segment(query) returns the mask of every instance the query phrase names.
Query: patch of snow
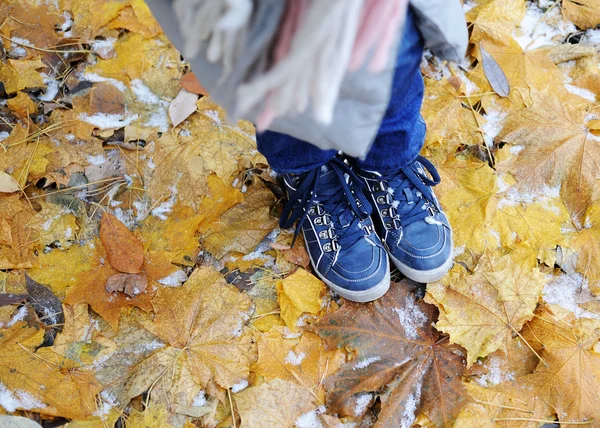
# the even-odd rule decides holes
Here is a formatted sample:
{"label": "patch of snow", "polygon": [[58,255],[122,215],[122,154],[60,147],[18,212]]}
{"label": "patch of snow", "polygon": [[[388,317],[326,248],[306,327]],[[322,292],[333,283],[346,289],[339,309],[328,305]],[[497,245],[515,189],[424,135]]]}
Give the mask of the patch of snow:
{"label": "patch of snow", "polygon": [[544,46],[551,45],[555,45],[562,42],[567,35],[576,31],[576,27],[570,21],[563,19],[559,8],[555,7],[544,16],[546,12],[533,2],[528,2],[525,15],[519,26],[519,29],[514,32],[513,36],[520,45],[522,49],[532,50]]}
{"label": "patch of snow", "polygon": [[135,79],[131,81],[131,88],[137,99],[137,101],[148,104],[161,104],[160,98],[153,93],[144,83],[141,79]]}
{"label": "patch of snow", "polygon": [[11,135],[6,131],[1,131],[0,134],[0,142],[3,141],[9,137]]}
{"label": "patch of snow", "polygon": [[427,317],[417,305],[414,296],[411,294],[407,294],[405,301],[405,306],[402,308],[392,308],[397,313],[398,317],[407,337],[414,340],[418,338],[418,328],[424,325],[427,321]]}
{"label": "patch of snow", "polygon": [[101,129],[108,129],[121,128],[126,126],[130,124],[134,121],[138,119],[138,115],[136,114],[123,118],[122,116],[117,114],[97,113],[90,115],[84,113],[80,113],[78,117],[79,120],[84,121],[93,125]]}
{"label": "patch of snow", "polygon": [[46,76],[42,73],[43,81],[47,85],[46,90],[44,94],[38,97],[42,101],[48,102],[54,100],[59,91],[59,82],[56,80]]}
{"label": "patch of snow", "polygon": [[22,46],[30,47],[34,47],[34,45],[28,40],[23,38],[17,37],[12,37],[11,36],[10,41]]}
{"label": "patch of snow", "polygon": [[590,30],[586,30],[582,37],[580,41],[580,43],[598,44],[600,43],[600,29],[588,29]]}
{"label": "patch of snow", "polygon": [[60,25],[60,29],[63,33],[67,31],[72,27],[73,23],[72,15],[68,12],[67,11],[63,12],[62,17],[64,18],[64,22]]}
{"label": "patch of snow", "polygon": [[551,199],[558,198],[560,194],[560,186],[550,187],[545,185],[540,188],[528,191],[518,191],[516,187],[512,186],[512,187],[505,186],[501,191],[506,192],[503,198],[499,200],[498,205],[499,209],[505,206],[515,206],[524,203],[529,204],[535,202],[545,206],[552,211],[552,205],[550,202]]}
{"label": "patch of snow", "polygon": [[306,355],[304,352],[300,352],[300,353],[296,355],[293,351],[290,350],[284,361],[290,364],[295,366],[299,366],[302,362]]}
{"label": "patch of snow", "polygon": [[297,418],[294,425],[298,428],[323,428],[322,424],[318,417],[319,414],[325,413],[325,406],[321,406],[314,410],[304,413]]}
{"label": "patch of snow", "polygon": [[215,122],[217,125],[221,125],[221,120],[217,111],[213,110],[205,110],[203,113]]}
{"label": "patch of snow", "polygon": [[91,165],[97,166],[105,163],[109,161],[108,160],[103,153],[100,155],[87,155],[86,159],[90,164]]}
{"label": "patch of snow", "polygon": [[48,406],[41,402],[27,391],[17,390],[12,391],[8,390],[4,384],[0,382],[0,404],[7,412],[13,412],[18,409],[26,410],[46,408]]}
{"label": "patch of snow", "polygon": [[469,79],[464,71],[460,69],[459,68],[456,72],[457,76],[458,75],[465,86],[465,91],[467,95],[475,94],[480,92],[480,88],[473,82]]}
{"label": "patch of snow", "polygon": [[139,354],[145,354],[164,347],[164,343],[161,342],[157,340],[153,340],[153,341],[145,343],[137,344],[136,343],[135,348],[133,351],[134,353]]}
{"label": "patch of snow", "polygon": [[69,133],[65,135],[66,140],[70,142],[73,142],[75,139],[75,135],[71,133]]}
{"label": "patch of snow", "polygon": [[162,203],[151,211],[152,215],[162,220],[167,220],[167,214],[171,212],[176,201],[178,192],[176,186],[172,186],[169,188],[171,191],[170,199]]}
{"label": "patch of snow", "polygon": [[192,401],[192,406],[197,407],[205,406],[207,402],[205,394],[205,391],[201,390],[197,394]]}
{"label": "patch of snow", "polygon": [[19,45],[15,44],[14,43],[9,51],[9,56],[16,59],[22,59],[26,57],[27,53],[26,49]]}
{"label": "patch of snow", "polygon": [[543,291],[544,299],[547,303],[554,304],[570,311],[578,318],[587,318],[600,319],[599,315],[586,310],[577,304],[600,300],[592,295],[589,289],[588,281],[579,273],[572,274],[563,274],[556,276],[552,275],[548,276],[549,281],[545,286]]}
{"label": "patch of snow", "polygon": [[179,133],[180,136],[183,137],[188,137],[192,134],[191,133],[189,130],[185,129],[181,129]]}
{"label": "patch of snow", "polygon": [[250,134],[240,128],[236,126],[236,127],[231,128],[240,134],[251,139],[251,140],[256,141],[256,135],[254,134]]}
{"label": "patch of snow", "polygon": [[167,276],[158,280],[159,283],[165,286],[172,287],[178,287],[182,285],[188,278],[186,274],[183,270],[180,269]]}
{"label": "patch of snow", "polygon": [[371,401],[373,396],[371,393],[365,393],[360,395],[356,398],[356,402],[354,410],[354,414],[355,416],[359,416],[364,413],[364,412]]}
{"label": "patch of snow", "polygon": [[491,109],[483,116],[486,120],[482,127],[483,136],[485,142],[488,147],[492,147],[494,143],[494,140],[501,130],[503,126],[503,123],[507,115],[507,112],[504,112],[499,109]]}
{"label": "patch of snow", "polygon": [[16,323],[24,320],[28,312],[26,306],[21,306],[18,310],[13,316],[11,320],[4,325],[3,323],[0,323],[0,328],[7,328],[11,327],[16,324]]}
{"label": "patch of snow", "polygon": [[124,83],[118,80],[111,78],[107,78],[99,75],[95,73],[87,73],[79,76],[84,80],[96,83],[99,82],[106,82],[111,84],[121,91],[125,91],[126,87]]}
{"label": "patch of snow", "polygon": [[92,51],[96,51],[103,50],[108,51],[114,48],[114,44],[116,40],[116,38],[108,38],[104,40],[97,40],[93,41],[90,45]]}
{"label": "patch of snow", "polygon": [[381,357],[377,356],[373,357],[371,357],[363,359],[357,362],[357,364],[353,367],[353,371],[354,370],[362,369],[367,367],[371,364],[373,363],[381,360]]}
{"label": "patch of snow", "polygon": [[480,376],[475,377],[475,381],[480,385],[484,387],[488,387],[497,385],[505,381],[510,381],[515,379],[514,372],[504,372],[501,366],[502,364],[502,359],[497,356],[493,356],[489,359],[487,367],[489,368],[488,372]]}
{"label": "patch of snow", "polygon": [[521,152],[524,148],[523,146],[519,145],[513,145],[515,146],[511,146],[509,150],[512,155],[516,155]]}
{"label": "patch of snow", "polygon": [[401,423],[401,428],[410,428],[415,420],[416,416],[416,409],[420,402],[421,391],[422,387],[422,383],[420,380],[415,387],[415,394],[410,394],[406,401],[405,407],[403,413]]}
{"label": "patch of snow", "polygon": [[591,102],[595,102],[596,101],[596,97],[594,93],[584,88],[581,88],[570,84],[566,84],[564,85],[568,92],[581,97]]}
{"label": "patch of snow", "polygon": [[292,332],[286,325],[283,330],[282,337],[286,339],[290,339],[297,338],[301,336],[302,332]]}
{"label": "patch of snow", "polygon": [[151,127],[160,128],[161,132],[165,132],[169,129],[169,125],[167,113],[165,106],[158,109],[151,114],[147,121],[143,123],[143,126],[147,127]]}
{"label": "patch of snow", "polygon": [[454,257],[456,257],[463,254],[465,251],[465,245],[461,245],[463,246],[454,246]]}
{"label": "patch of snow", "polygon": [[248,387],[249,384],[247,380],[242,380],[231,387],[231,392],[236,393],[241,391]]}

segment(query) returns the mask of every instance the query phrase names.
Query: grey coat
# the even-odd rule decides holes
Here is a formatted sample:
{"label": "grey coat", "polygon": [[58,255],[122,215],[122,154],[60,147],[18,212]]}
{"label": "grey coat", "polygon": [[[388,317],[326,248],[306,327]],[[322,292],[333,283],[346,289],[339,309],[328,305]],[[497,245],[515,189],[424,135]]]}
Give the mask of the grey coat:
{"label": "grey coat", "polygon": [[[390,62],[383,72],[373,75],[364,69],[349,73],[344,78],[334,112],[333,122],[327,125],[317,122],[309,111],[293,117],[276,118],[269,130],[284,133],[306,141],[323,149],[336,149],[356,158],[365,156],[375,138],[389,101],[391,86],[395,65],[395,56],[391,55]],[[417,23],[427,46],[436,56],[459,63],[463,59],[468,43],[467,28],[460,0],[410,0],[411,5],[417,16]],[[201,50],[201,54],[189,60],[193,70],[214,99],[222,105],[226,110],[235,111],[234,98],[230,95],[236,90],[226,80],[224,84],[218,83],[222,72],[220,65],[209,62],[203,54],[206,50]],[[183,42],[178,23],[169,0],[146,0],[153,13],[174,45],[181,49]],[[243,118],[253,121],[257,118],[251,115]]]}

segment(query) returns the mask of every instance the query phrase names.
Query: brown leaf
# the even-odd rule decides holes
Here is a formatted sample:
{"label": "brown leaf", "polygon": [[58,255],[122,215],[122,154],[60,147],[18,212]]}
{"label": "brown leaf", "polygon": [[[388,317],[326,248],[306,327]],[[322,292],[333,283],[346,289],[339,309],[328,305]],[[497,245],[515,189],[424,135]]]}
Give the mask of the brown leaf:
{"label": "brown leaf", "polygon": [[377,393],[396,379],[402,381],[392,383],[388,392],[382,399],[382,406],[376,426],[409,426],[417,415],[424,414],[437,426],[449,426],[468,398],[461,380],[466,364],[464,351],[432,328],[432,322],[437,314],[436,308],[413,297],[418,284],[407,280],[393,285],[386,295],[375,303],[361,304],[346,301],[341,309],[328,315],[314,326],[308,327],[326,340],[330,346],[350,348],[355,351],[356,357],[337,372],[325,380],[330,408],[342,416],[359,416],[367,410],[356,412],[357,401],[367,400],[372,393]]}
{"label": "brown leaf", "polygon": [[208,93],[202,85],[197,78],[194,73],[188,73],[181,78],[180,83],[182,87],[186,90],[195,94],[202,95],[208,95]]}
{"label": "brown leaf", "polygon": [[144,255],[143,246],[128,228],[113,215],[105,212],[102,217],[100,228],[100,237],[103,245],[106,250],[108,259],[112,267],[124,273],[139,273],[143,263]]}
{"label": "brown leaf", "polygon": [[5,306],[17,304],[22,302],[26,300],[28,296],[29,295],[23,294],[4,293],[6,294],[0,294],[0,307]]}
{"label": "brown leaf", "polygon": [[111,292],[115,292],[119,291],[124,293],[131,297],[133,297],[145,291],[148,285],[148,278],[144,273],[138,274],[119,273],[109,277],[106,283],[106,291]]}
{"label": "brown leaf", "polygon": [[62,325],[65,321],[61,302],[54,294],[51,289],[44,285],[38,283],[25,274],[26,284],[26,288],[29,295],[32,305],[41,321],[46,325],[52,327],[46,331],[44,344],[48,345],[52,344],[57,333],[62,330]]}
{"label": "brown leaf", "polygon": [[100,82],[95,84],[90,91],[90,113],[121,114],[125,112],[125,104],[124,95],[122,91],[112,84],[104,82]]}

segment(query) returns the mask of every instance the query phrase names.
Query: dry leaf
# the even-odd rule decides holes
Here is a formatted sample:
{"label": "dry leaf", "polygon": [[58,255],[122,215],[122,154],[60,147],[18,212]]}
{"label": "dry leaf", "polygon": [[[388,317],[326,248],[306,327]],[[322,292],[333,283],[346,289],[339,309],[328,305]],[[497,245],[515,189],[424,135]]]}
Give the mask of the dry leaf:
{"label": "dry leaf", "polygon": [[95,84],[90,91],[90,113],[92,114],[96,113],[115,114],[119,115],[125,113],[125,101],[123,92],[111,83],[100,82]]}
{"label": "dry leaf", "polygon": [[148,285],[148,277],[144,274],[128,274],[121,273],[110,276],[106,283],[106,292],[123,292],[129,296],[133,297],[145,291]]}
{"label": "dry leaf", "polygon": [[195,94],[207,96],[209,94],[206,90],[202,85],[197,78],[194,73],[188,73],[182,77],[180,81],[180,85],[186,90],[190,92]]}
{"label": "dry leaf", "polygon": [[0,171],[0,192],[5,193],[11,193],[20,191],[20,187],[17,181],[10,175],[5,172]]}
{"label": "dry leaf", "polygon": [[261,385],[248,388],[239,393],[235,394],[235,400],[243,426],[250,428],[277,427],[290,427],[295,426],[296,420],[304,413],[313,410],[317,407],[314,398],[308,390],[292,382],[279,379],[275,379]]}
{"label": "dry leaf", "polygon": [[436,305],[441,312],[435,328],[450,335],[451,342],[461,344],[467,351],[469,367],[480,357],[486,356],[499,349],[505,350],[511,340],[533,316],[546,281],[540,271],[525,264],[516,263],[509,255],[497,258],[486,253],[480,260],[472,275],[459,266],[455,266],[447,276],[439,282],[428,285],[425,301]]}
{"label": "dry leaf", "polygon": [[142,266],[144,257],[143,246],[128,228],[112,214],[105,212],[101,218],[100,237],[107,254],[108,260],[113,267],[118,270],[125,273],[139,273]]}
{"label": "dry leaf", "polygon": [[285,279],[277,282],[276,286],[278,298],[281,310],[281,317],[291,330],[296,330],[299,318],[305,313],[315,315],[321,310],[322,302],[322,298],[326,290],[324,283],[316,277],[303,269],[299,269]]}
{"label": "dry leaf", "polygon": [[[417,287],[415,283],[406,280],[393,285],[386,295],[374,303],[360,304],[346,301],[341,309],[328,315],[310,328],[322,337],[332,347],[349,348],[355,352],[355,357],[324,383],[328,393],[328,407],[343,416],[363,416],[369,398],[395,379],[399,379],[382,398],[382,405],[376,426],[410,426],[417,415],[424,414],[437,426],[448,426],[455,418],[466,400],[464,388],[461,377],[465,367],[465,356],[461,348],[450,344],[447,338],[435,331],[431,324],[436,314],[435,307],[417,300],[413,294]],[[357,408],[357,401],[364,403]]]}
{"label": "dry leaf", "polygon": [[10,329],[1,330],[0,339],[0,377],[4,396],[3,405],[11,413],[17,409],[32,410],[46,415],[61,416],[76,419],[85,419],[97,410],[94,396],[102,389],[92,374],[83,371],[71,370],[68,360],[61,360],[48,348],[35,349],[41,345],[44,335],[43,331],[28,327],[22,323],[17,323]]}
{"label": "dry leaf", "polygon": [[566,0],[562,3],[562,7],[567,18],[580,28],[584,30],[595,27],[600,23],[600,1],[596,0]]}
{"label": "dry leaf", "polygon": [[479,47],[481,53],[483,69],[487,78],[489,83],[496,93],[502,97],[507,97],[510,92],[510,87],[507,79],[499,64],[494,59],[485,49],[481,43]]}
{"label": "dry leaf", "polygon": [[176,97],[171,103],[169,107],[169,115],[173,126],[175,127],[187,119],[190,115],[196,111],[196,103],[198,99],[198,95],[183,88],[182,88]]}

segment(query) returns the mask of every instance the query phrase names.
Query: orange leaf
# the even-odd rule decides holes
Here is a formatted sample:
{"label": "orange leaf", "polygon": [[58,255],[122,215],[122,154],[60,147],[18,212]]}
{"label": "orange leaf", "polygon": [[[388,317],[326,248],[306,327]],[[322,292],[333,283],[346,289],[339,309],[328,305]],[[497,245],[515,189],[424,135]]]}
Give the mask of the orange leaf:
{"label": "orange leaf", "polygon": [[205,96],[209,94],[196,77],[194,73],[188,73],[181,78],[180,83],[183,88],[190,92],[197,94]]}
{"label": "orange leaf", "polygon": [[108,260],[112,267],[119,271],[126,273],[139,273],[143,262],[144,255],[142,243],[138,240],[128,228],[113,215],[105,212],[101,220],[100,231],[100,237],[103,245],[106,250]]}

